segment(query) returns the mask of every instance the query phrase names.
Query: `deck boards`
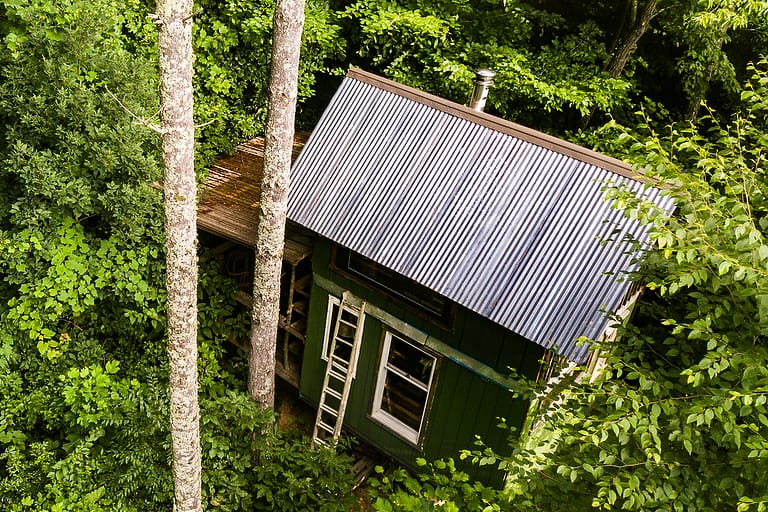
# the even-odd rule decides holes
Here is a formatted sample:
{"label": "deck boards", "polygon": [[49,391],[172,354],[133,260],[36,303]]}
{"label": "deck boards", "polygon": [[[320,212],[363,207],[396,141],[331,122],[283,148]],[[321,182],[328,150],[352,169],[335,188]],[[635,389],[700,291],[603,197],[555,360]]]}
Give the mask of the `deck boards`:
{"label": "deck boards", "polygon": [[[218,159],[215,165],[210,168],[206,180],[201,184],[198,211],[198,228],[251,247],[255,244],[258,213],[258,205],[259,185],[263,169],[264,145],[264,137],[257,137],[237,146],[235,154]],[[297,133],[294,140],[292,159],[296,159],[309,134]]]}

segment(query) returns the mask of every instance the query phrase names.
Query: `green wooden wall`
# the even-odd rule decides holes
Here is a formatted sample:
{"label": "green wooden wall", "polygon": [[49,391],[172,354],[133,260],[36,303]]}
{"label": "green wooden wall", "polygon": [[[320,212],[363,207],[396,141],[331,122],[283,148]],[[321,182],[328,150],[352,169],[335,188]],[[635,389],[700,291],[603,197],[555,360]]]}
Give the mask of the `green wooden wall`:
{"label": "green wooden wall", "polygon": [[[351,392],[345,419],[345,425],[357,435],[405,465],[413,467],[417,456],[430,460],[443,457],[458,457],[459,450],[473,447],[475,436],[480,435],[486,443],[502,451],[506,446],[507,431],[497,428],[498,417],[505,417],[510,425],[521,426],[528,406],[527,401],[516,399],[508,389],[465,367],[462,363],[425,348],[438,358],[421,446],[417,447],[393,434],[370,417],[384,335],[383,322],[366,314],[356,376]],[[510,366],[529,378],[535,378],[543,352],[542,348],[463,308],[457,308],[452,328],[439,327],[403,306],[329,269],[331,244],[322,238],[316,244],[313,259],[314,272],[446,344],[489,366],[505,376]],[[312,289],[300,387],[301,396],[316,405],[319,399],[326,363],[321,357],[329,292],[314,284]],[[466,466],[478,478],[491,483],[499,483],[500,473]]]}

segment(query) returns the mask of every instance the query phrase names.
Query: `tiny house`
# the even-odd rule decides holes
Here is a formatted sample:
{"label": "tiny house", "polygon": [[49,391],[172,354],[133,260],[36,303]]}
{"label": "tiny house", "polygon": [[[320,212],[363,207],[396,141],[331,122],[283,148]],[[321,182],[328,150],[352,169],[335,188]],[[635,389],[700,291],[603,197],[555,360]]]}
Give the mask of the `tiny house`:
{"label": "tiny house", "polygon": [[[502,417],[511,425],[521,427],[529,404],[509,391],[514,385],[513,373],[533,379],[545,372],[554,355],[584,364],[589,348],[576,342],[579,336],[598,338],[609,325],[605,312],[616,310],[626,298],[629,284],[619,278],[622,271],[633,270],[635,257],[621,241],[627,236],[644,240],[644,229],[605,202],[603,188],[608,183],[626,186],[669,210],[673,205],[622,162],[495,117],[358,70],[349,71],[309,138],[298,137],[289,204],[277,369],[318,412],[314,436],[321,443],[345,429],[410,467],[417,458],[456,457],[460,449],[471,448],[477,434],[492,447],[504,449],[507,432],[496,427]],[[256,212],[252,190],[259,174],[258,141],[252,141],[212,170],[200,203],[200,227],[244,246],[251,245]],[[488,472],[476,476],[492,481],[500,476]]]}

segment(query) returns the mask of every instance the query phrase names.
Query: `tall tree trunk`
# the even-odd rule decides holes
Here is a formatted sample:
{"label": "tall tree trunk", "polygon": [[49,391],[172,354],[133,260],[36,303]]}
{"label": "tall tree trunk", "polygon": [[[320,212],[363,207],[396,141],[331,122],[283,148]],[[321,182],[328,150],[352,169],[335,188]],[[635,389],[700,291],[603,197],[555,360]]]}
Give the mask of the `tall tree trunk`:
{"label": "tall tree trunk", "polygon": [[174,488],[174,512],[201,512],[201,457],[199,435],[199,415],[197,369],[197,321],[196,184],[194,168],[194,140],[192,66],[192,0],[158,0],[156,19],[159,29],[159,54],[162,144],[164,168],[164,188],[167,265],[166,283],[168,296],[168,316],[167,323],[169,368],[170,416],[172,440]]}
{"label": "tall tree trunk", "polygon": [[263,408],[274,407],[275,373],[275,356],[279,309],[280,280],[285,228],[297,92],[299,55],[304,18],[304,0],[278,0],[274,20],[274,29],[269,92],[269,107],[267,120],[264,165],[259,200],[260,215],[257,231],[253,295],[251,346],[249,357],[248,392]]}
{"label": "tall tree trunk", "polygon": [[729,27],[725,26],[722,30],[722,35],[717,40],[715,44],[715,51],[707,64],[703,75],[697,87],[690,94],[688,107],[686,111],[686,119],[692,123],[698,116],[702,102],[705,100],[710,88],[710,84],[715,70],[716,60],[721,49],[726,40]]}
{"label": "tall tree trunk", "polygon": [[637,14],[638,0],[626,0],[623,13],[619,24],[616,28],[610,43],[607,48],[609,54],[613,55],[616,48],[624,33],[625,26],[633,26],[635,22]]}
{"label": "tall tree trunk", "polygon": [[[641,10],[636,16],[633,24],[627,34],[621,38],[617,48],[613,51],[611,59],[606,66],[606,70],[612,78],[618,78],[623,72],[629,59],[636,49],[638,42],[647,31],[653,18],[657,12],[658,0],[647,0],[643,5]],[[582,129],[586,128],[597,109],[593,108],[590,113],[582,117],[580,128]]]}

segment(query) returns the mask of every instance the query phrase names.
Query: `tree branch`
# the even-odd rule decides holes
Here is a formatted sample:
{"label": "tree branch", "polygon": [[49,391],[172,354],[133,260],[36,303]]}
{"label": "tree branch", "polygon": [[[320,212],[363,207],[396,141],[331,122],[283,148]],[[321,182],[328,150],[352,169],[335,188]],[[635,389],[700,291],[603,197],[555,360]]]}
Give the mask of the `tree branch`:
{"label": "tree branch", "polygon": [[146,119],[137,115],[124,105],[116,95],[111,92],[107,86],[105,88],[108,94],[122,109],[132,117],[139,123],[144,126],[162,135],[163,133],[162,129],[158,126],[152,123]]}

